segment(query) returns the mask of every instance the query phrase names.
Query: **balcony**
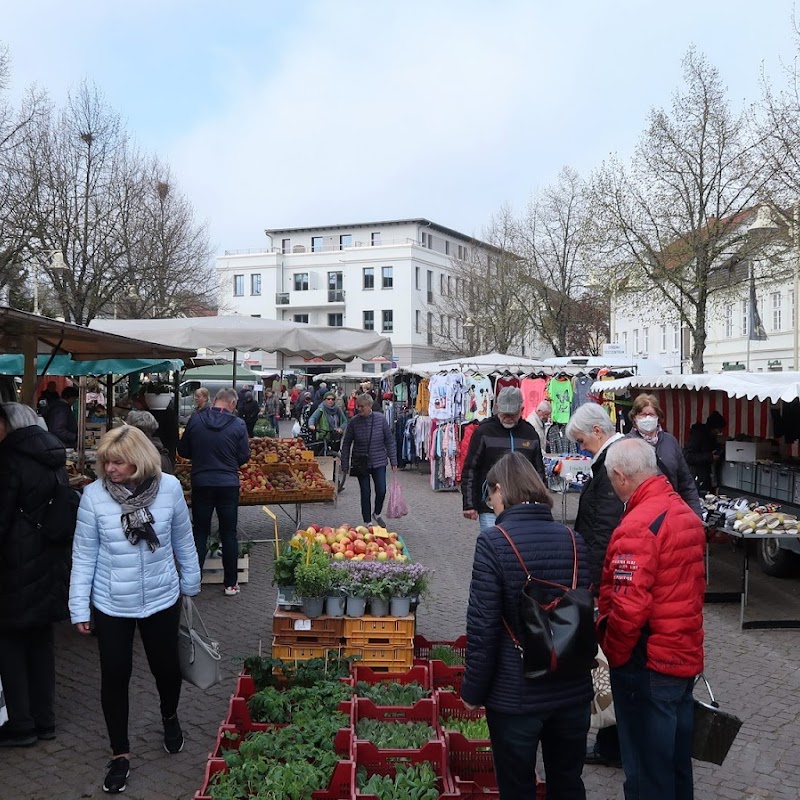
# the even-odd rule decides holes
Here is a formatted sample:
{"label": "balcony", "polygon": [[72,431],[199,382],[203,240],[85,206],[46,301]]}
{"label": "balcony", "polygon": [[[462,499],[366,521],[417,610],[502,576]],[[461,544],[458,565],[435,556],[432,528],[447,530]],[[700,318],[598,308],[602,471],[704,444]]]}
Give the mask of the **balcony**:
{"label": "balcony", "polygon": [[290,301],[290,293],[286,292],[284,293],[277,293],[275,301],[276,305],[289,305]]}
{"label": "balcony", "polygon": [[343,304],[345,303],[345,290],[328,290],[328,303]]}
{"label": "balcony", "polygon": [[277,293],[275,302],[277,306],[296,308],[319,308],[345,304],[345,290],[311,289],[306,290]]}

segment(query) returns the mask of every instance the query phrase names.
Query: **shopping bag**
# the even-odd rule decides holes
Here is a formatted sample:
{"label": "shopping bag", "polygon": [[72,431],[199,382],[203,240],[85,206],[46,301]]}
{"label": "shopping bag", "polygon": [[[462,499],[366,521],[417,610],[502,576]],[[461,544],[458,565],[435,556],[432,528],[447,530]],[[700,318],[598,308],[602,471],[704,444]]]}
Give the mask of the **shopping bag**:
{"label": "shopping bag", "polygon": [[694,698],[694,726],[692,755],[695,759],[712,763],[722,765],[743,723],[736,716],[720,709],[709,684],[702,672],[695,681],[695,685],[702,679],[710,698],[710,703],[704,703]]}
{"label": "shopping bag", "polygon": [[221,681],[219,643],[211,638],[195,605],[191,598],[183,596],[179,636],[179,658],[182,677],[186,681],[204,690]]}
{"label": "shopping bag", "polygon": [[404,498],[401,483],[394,477],[390,486],[389,495],[386,513],[387,518],[398,519],[408,514],[408,508]]}
{"label": "shopping bag", "polygon": [[596,657],[597,665],[592,671],[593,697],[591,704],[591,725],[599,729],[616,725],[615,713],[610,678],[610,668],[606,657],[599,645]]}

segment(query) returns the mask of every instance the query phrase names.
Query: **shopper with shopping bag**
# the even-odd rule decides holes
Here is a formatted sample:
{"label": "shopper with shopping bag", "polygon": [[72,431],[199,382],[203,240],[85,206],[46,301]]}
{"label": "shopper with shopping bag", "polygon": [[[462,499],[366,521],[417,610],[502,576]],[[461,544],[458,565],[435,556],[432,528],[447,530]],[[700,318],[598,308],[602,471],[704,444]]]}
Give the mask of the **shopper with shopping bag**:
{"label": "shopper with shopping bag", "polygon": [[98,643],[101,674],[101,701],[113,755],[102,787],[107,794],[124,792],[130,768],[130,745],[128,736],[129,692],[134,634],[138,627],[159,695],[164,749],[169,753],[179,753],[185,744],[177,713],[182,680],[178,651],[178,633],[182,595],[192,597],[200,592],[200,570],[188,510],[179,481],[173,476],[161,473],[159,452],[141,431],[128,425],[105,433],[98,448],[95,468],[99,479],[85,488],[82,496],[74,542],[69,606],[72,621],[79,633],[89,635],[91,614]]}

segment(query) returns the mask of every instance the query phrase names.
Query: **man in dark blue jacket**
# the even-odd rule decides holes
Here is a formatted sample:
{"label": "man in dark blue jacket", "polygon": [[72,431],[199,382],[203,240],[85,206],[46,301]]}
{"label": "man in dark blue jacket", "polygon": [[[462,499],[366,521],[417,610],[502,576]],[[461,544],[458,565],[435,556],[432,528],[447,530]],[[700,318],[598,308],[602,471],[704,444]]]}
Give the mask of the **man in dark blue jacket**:
{"label": "man in dark blue jacket", "polygon": [[227,596],[234,596],[240,592],[237,579],[238,542],[237,537],[239,491],[239,477],[238,468],[249,460],[250,454],[247,430],[244,421],[234,415],[238,398],[234,389],[222,389],[217,393],[212,407],[203,409],[192,416],[178,445],[178,454],[191,460],[192,506],[194,533],[201,570],[205,559],[212,515],[216,509],[219,525],[224,575],[224,591]]}

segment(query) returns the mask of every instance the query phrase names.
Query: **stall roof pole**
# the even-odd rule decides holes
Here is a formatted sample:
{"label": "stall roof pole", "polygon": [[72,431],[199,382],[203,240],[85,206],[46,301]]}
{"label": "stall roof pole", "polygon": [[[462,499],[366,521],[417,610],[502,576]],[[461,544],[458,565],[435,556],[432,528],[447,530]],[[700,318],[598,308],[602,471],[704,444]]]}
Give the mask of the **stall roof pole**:
{"label": "stall roof pole", "polygon": [[22,388],[22,402],[35,408],[36,404],[36,400],[34,396],[36,386],[37,368],[37,358],[38,344],[36,338],[32,336],[26,336],[23,341],[24,369]]}
{"label": "stall roof pole", "polygon": [[233,355],[232,378],[232,384],[234,389],[236,388],[237,380],[237,350],[233,349]]}

